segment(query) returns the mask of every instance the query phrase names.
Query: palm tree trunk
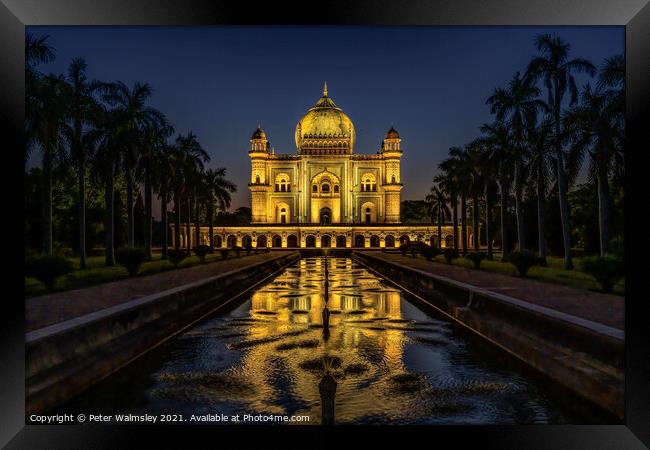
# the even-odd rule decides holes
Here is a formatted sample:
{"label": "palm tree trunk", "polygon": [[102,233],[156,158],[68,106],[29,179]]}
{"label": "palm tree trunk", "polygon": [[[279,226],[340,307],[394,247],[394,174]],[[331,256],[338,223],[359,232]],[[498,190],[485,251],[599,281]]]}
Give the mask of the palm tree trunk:
{"label": "palm tree trunk", "polygon": [[569,212],[566,177],[564,163],[564,157],[560,137],[560,103],[557,95],[558,87],[556,82],[555,87],[555,106],[554,110],[555,128],[555,139],[557,170],[558,193],[563,237],[564,255],[564,268],[572,271],[573,267],[570,250],[571,249]]}
{"label": "palm tree trunk", "polygon": [[187,243],[187,255],[191,257],[191,206],[192,200],[191,196],[188,196],[187,203],[187,218],[186,223]]}
{"label": "palm tree trunk", "polygon": [[145,248],[146,258],[149,262],[152,258],[152,188],[151,186],[149,170],[147,168],[145,175],[145,184],[144,188],[145,192],[145,231],[144,235],[145,239]]}
{"label": "palm tree trunk", "polygon": [[112,266],[115,264],[114,249],[114,181],[113,162],[108,163],[109,168],[107,172],[105,191],[105,261],[107,266]]}
{"label": "palm tree trunk", "polygon": [[84,269],[87,265],[86,258],[86,241],[85,218],[86,214],[85,195],[85,159],[82,154],[79,164],[79,175],[78,179],[79,187],[79,244],[80,268]]}
{"label": "palm tree trunk", "polygon": [[500,211],[502,250],[502,260],[510,253],[510,249],[508,228],[507,207],[507,203],[509,187],[506,180],[502,180],[499,182],[500,198]]}
{"label": "palm tree trunk", "polygon": [[167,193],[163,191],[160,196],[161,202],[161,259],[167,259],[168,245],[168,226],[167,199]]}
{"label": "palm tree trunk", "polygon": [[522,251],[526,249],[525,236],[524,221],[522,203],[522,190],[523,186],[521,162],[517,162],[515,166],[515,206],[517,226],[517,235],[519,246],[519,251]]}
{"label": "palm tree trunk", "polygon": [[462,254],[464,257],[467,253],[467,211],[466,198],[464,192],[461,196],[461,218],[462,226],[461,230],[462,246]]}
{"label": "palm tree trunk", "polygon": [[600,250],[601,257],[609,254],[609,210],[610,196],[608,179],[607,174],[607,169],[600,164],[598,171],[597,181],[598,185],[599,215],[599,228]]}
{"label": "palm tree trunk", "polygon": [[438,235],[438,248],[441,249],[442,235],[441,213],[441,205],[438,205],[437,223],[438,223],[437,229]]}
{"label": "palm tree trunk", "polygon": [[174,238],[175,242],[174,242],[176,251],[181,249],[180,244],[181,222],[180,218],[181,214],[181,206],[180,197],[177,191],[174,195],[175,205],[175,234]]}
{"label": "palm tree trunk", "polygon": [[53,252],[52,243],[52,152],[48,145],[45,149],[43,157],[43,173],[42,204],[43,226],[42,247],[43,251],[46,255],[51,256]]}
{"label": "palm tree trunk", "polygon": [[473,205],[472,218],[473,231],[474,237],[474,252],[478,253],[480,249],[479,223],[479,212],[478,197],[475,193],[472,200]]}
{"label": "palm tree trunk", "polygon": [[127,168],[125,176],[126,176],[127,186],[126,184],[127,208],[127,241],[129,247],[134,247],[134,194],[133,196],[134,185],[133,174],[131,168]]}
{"label": "palm tree trunk", "polygon": [[546,255],[545,230],[544,223],[544,212],[545,192],[542,168],[540,166],[537,172],[537,210],[538,232],[538,238],[539,256],[542,266],[547,266]]}
{"label": "palm tree trunk", "polygon": [[485,228],[485,232],[487,247],[487,259],[492,261],[493,257],[493,250],[491,234],[492,212],[492,198],[489,187],[486,184],[485,195],[486,205]]}
{"label": "palm tree trunk", "polygon": [[452,197],[453,220],[453,230],[454,244],[454,248],[457,252],[459,247],[458,230],[458,200],[456,195],[454,194]]}
{"label": "palm tree trunk", "polygon": [[200,218],[200,202],[197,198],[197,200],[195,200],[195,247],[198,247],[200,244],[200,224],[199,226]]}
{"label": "palm tree trunk", "polygon": [[213,252],[214,241],[213,222],[213,213],[212,206],[208,204],[208,211],[207,209],[208,216],[209,234],[209,238],[210,252]]}

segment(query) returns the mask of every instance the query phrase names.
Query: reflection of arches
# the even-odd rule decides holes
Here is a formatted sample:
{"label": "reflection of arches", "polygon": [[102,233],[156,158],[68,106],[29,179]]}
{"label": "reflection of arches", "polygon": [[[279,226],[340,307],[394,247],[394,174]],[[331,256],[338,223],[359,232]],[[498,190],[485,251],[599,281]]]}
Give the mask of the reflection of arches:
{"label": "reflection of arches", "polygon": [[276,176],[275,183],[275,191],[278,192],[290,192],[291,190],[290,186],[289,177],[286,173],[281,173]]}
{"label": "reflection of arches", "polygon": [[346,247],[346,237],[343,235],[338,235],[336,239],[336,247]]}
{"label": "reflection of arches", "polygon": [[315,247],[316,245],[316,240],[314,235],[310,235],[306,237],[306,247]]}
{"label": "reflection of arches", "polygon": [[394,247],[395,245],[395,240],[393,236],[391,235],[390,235],[385,238],[385,246],[388,247]]}
{"label": "reflection of arches", "polygon": [[377,190],[377,186],[376,179],[375,175],[371,173],[365,173],[361,178],[361,191],[364,192],[373,192]]}
{"label": "reflection of arches", "polygon": [[357,247],[364,247],[365,245],[365,238],[363,235],[359,234],[358,233],[355,237],[354,242],[354,246]]}
{"label": "reflection of arches", "polygon": [[298,240],[296,235],[295,235],[292,234],[287,237],[287,247],[292,248],[297,248],[298,246]]}
{"label": "reflection of arches", "polygon": [[277,204],[276,209],[276,223],[282,223],[282,224],[290,222],[289,218],[290,216],[290,209],[288,204],[284,202],[281,202]]}
{"label": "reflection of arches", "polygon": [[370,247],[379,247],[379,237],[376,235],[372,235],[370,238]]}
{"label": "reflection of arches", "polygon": [[267,246],[267,239],[265,235],[261,235],[257,237],[257,248],[266,248]]}
{"label": "reflection of arches", "polygon": [[320,209],[320,224],[323,225],[327,225],[331,224],[331,212],[330,208],[326,207]]}
{"label": "reflection of arches", "polygon": [[221,236],[217,235],[215,236],[213,236],[213,247],[219,248],[222,247],[222,240]]}
{"label": "reflection of arches", "polygon": [[242,239],[242,245],[244,248],[252,246],[252,240],[251,236],[247,235],[245,235]]}
{"label": "reflection of arches", "polygon": [[445,243],[445,247],[449,248],[454,246],[454,236],[452,235],[446,235],[444,243]]}
{"label": "reflection of arches", "polygon": [[236,236],[234,235],[229,235],[227,238],[227,247],[230,248],[236,247]]}
{"label": "reflection of arches", "polygon": [[321,247],[323,247],[327,248],[331,247],[331,236],[329,235],[323,235],[321,238]]}
{"label": "reflection of arches", "polygon": [[408,244],[410,241],[409,237],[406,235],[402,235],[400,238],[400,244]]}
{"label": "reflection of arches", "polygon": [[272,247],[276,248],[280,248],[282,244],[282,241],[281,236],[277,235],[274,235],[272,238]]}
{"label": "reflection of arches", "polygon": [[366,202],[361,205],[361,219],[362,223],[369,224],[377,222],[377,214],[376,205],[372,202]]}

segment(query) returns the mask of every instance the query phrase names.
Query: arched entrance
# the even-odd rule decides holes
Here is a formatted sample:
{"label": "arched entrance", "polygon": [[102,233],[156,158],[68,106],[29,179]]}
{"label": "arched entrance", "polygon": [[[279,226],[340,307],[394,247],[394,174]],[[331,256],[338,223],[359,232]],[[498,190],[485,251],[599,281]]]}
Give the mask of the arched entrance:
{"label": "arched entrance", "polygon": [[393,236],[391,235],[390,235],[385,238],[385,246],[388,248],[393,248],[395,245],[395,240]]}
{"label": "arched entrance", "polygon": [[276,248],[280,248],[282,244],[281,236],[277,235],[274,235],[272,238],[272,247]]}
{"label": "arched entrance", "polygon": [[408,244],[410,241],[409,237],[406,235],[402,235],[400,238],[400,244]]}
{"label": "arched entrance", "polygon": [[266,248],[267,246],[267,239],[265,235],[261,235],[257,237],[257,248]]}
{"label": "arched entrance", "polygon": [[436,235],[432,235],[430,239],[430,245],[437,248],[438,246],[438,236]]}
{"label": "arched entrance", "polygon": [[221,248],[222,246],[222,240],[221,236],[217,235],[216,235],[214,236],[213,237],[213,247],[217,248]]}
{"label": "arched entrance", "polygon": [[444,243],[445,243],[445,247],[450,248],[454,246],[454,236],[452,235],[446,235]]}
{"label": "arched entrance", "polygon": [[252,246],[252,240],[251,236],[247,235],[245,235],[242,239],[242,247],[247,248]]}
{"label": "arched entrance", "polygon": [[342,235],[338,235],[336,239],[336,247],[346,247],[346,237]]}
{"label": "arched entrance", "polygon": [[315,247],[316,245],[316,240],[314,235],[310,235],[306,237],[306,247],[311,248]]}
{"label": "arched entrance", "polygon": [[295,235],[292,234],[287,237],[287,247],[292,248],[297,248],[298,246],[298,240],[296,235]]}
{"label": "arched entrance", "polygon": [[331,212],[330,208],[326,207],[320,209],[320,224],[323,225],[327,225],[331,224]]}
{"label": "arched entrance", "polygon": [[380,246],[379,241],[380,241],[378,236],[376,235],[372,235],[370,238],[370,247],[378,247]]}
{"label": "arched entrance", "polygon": [[323,247],[327,248],[331,247],[331,236],[329,235],[323,235],[321,238],[321,247]]}
{"label": "arched entrance", "polygon": [[365,238],[363,235],[359,234],[355,236],[354,245],[356,247],[361,247],[359,248],[365,247]]}
{"label": "arched entrance", "polygon": [[227,246],[228,248],[232,248],[236,247],[236,241],[237,243],[236,236],[234,235],[229,235],[227,238]]}

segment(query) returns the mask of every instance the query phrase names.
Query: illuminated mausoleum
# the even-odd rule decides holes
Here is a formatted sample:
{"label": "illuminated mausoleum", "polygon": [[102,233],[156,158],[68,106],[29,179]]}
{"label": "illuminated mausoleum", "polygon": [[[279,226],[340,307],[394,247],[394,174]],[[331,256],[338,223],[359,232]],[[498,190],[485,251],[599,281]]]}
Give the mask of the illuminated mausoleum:
{"label": "illuminated mausoleum", "polygon": [[[322,95],[298,122],[294,133],[296,149],[294,153],[276,153],[265,131],[259,125],[250,138],[248,152],[251,162],[250,181],[252,223],[248,226],[214,228],[214,247],[246,246],[279,248],[314,247],[358,247],[373,248],[398,247],[401,242],[418,240],[437,245],[437,227],[433,225],[400,225],[400,194],[403,186],[400,174],[400,164],[403,152],[399,133],[392,127],[385,134],[380,148],[374,153],[355,153],[355,128],[351,119],[330,97],[325,83]],[[453,246],[452,226],[443,226],[442,247]],[[200,233],[201,243],[209,244],[208,227],[201,227]],[[187,246],[186,228],[181,226],[181,246]],[[189,246],[195,246],[194,231],[191,231]]]}

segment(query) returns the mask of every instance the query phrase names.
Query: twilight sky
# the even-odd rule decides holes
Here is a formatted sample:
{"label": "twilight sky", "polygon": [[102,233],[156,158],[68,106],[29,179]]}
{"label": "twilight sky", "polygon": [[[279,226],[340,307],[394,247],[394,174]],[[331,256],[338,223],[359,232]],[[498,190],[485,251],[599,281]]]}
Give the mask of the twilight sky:
{"label": "twilight sky", "polygon": [[57,53],[57,60],[38,68],[44,72],[64,73],[73,57],[83,57],[87,61],[89,78],[110,81],[120,80],[131,86],[136,81],[149,82],[155,89],[150,104],[165,113],[178,132],[193,131],[211,156],[210,167],[226,166],[229,177],[239,185],[231,207],[249,206],[248,182],[250,163],[247,154],[249,137],[260,121],[277,153],[292,153],[296,151],[293,137],[296,123],[321,95],[323,80],[327,81],[330,96],[353,120],[357,134],[356,153],[375,153],[391,123],[401,134],[404,153],[402,163],[403,199],[422,199],[428,191],[440,160],[444,158],[449,147],[465,144],[477,136],[481,125],[494,119],[484,101],[497,86],[505,86],[517,69],[523,71],[535,51],[533,40],[537,33],[554,33],[571,43],[571,55],[585,57],[599,67],[607,57],[624,52],[624,27],[206,27],[27,27],[27,31],[39,35],[47,34]]}

